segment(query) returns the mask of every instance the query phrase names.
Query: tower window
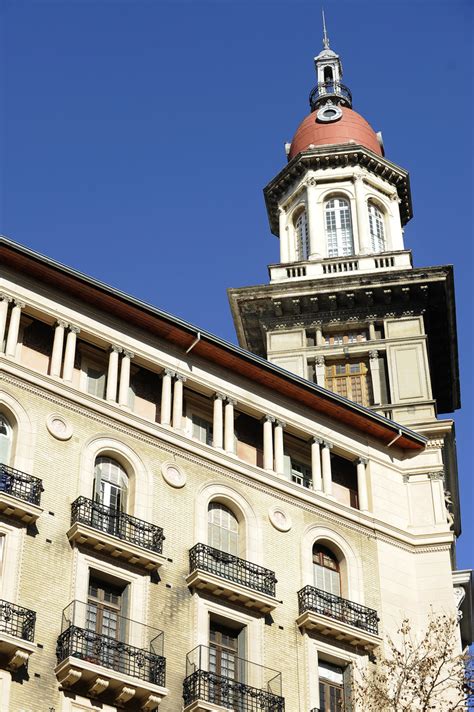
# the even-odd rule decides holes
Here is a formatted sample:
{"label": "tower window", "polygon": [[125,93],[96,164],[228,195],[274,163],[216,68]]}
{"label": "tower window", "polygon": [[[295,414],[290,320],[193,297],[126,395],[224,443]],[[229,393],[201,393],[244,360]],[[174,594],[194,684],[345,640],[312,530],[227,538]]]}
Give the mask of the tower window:
{"label": "tower window", "polygon": [[307,260],[310,252],[309,243],[309,236],[306,211],[302,211],[298,216],[295,221],[296,254],[298,261],[303,260]]}
{"label": "tower window", "polygon": [[373,202],[369,202],[368,206],[369,220],[369,227],[372,251],[376,253],[381,252],[385,250],[384,216],[382,212]]}
{"label": "tower window", "polygon": [[348,200],[341,198],[334,198],[325,203],[325,217],[327,248],[328,257],[335,257],[339,256],[352,255],[354,251],[352,224],[350,206]]}
{"label": "tower window", "polygon": [[373,400],[369,369],[366,360],[343,360],[345,361],[332,362],[326,366],[325,381],[325,387],[330,390],[357,403],[366,406],[373,405]]}

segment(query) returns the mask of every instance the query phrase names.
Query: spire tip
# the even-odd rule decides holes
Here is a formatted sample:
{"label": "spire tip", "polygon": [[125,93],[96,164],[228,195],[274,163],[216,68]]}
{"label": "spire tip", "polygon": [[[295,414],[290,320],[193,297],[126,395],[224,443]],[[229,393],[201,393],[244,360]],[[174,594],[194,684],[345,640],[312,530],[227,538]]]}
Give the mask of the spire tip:
{"label": "spire tip", "polygon": [[322,7],[322,12],[323,32],[323,45],[324,49],[330,49],[329,40],[327,33],[325,18],[325,13],[323,8]]}

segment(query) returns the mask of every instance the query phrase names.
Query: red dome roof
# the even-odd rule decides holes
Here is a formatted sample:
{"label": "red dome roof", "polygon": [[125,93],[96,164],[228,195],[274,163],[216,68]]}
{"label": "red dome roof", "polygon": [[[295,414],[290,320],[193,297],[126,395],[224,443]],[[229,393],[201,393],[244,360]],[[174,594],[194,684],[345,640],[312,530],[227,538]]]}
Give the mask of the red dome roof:
{"label": "red dome roof", "polygon": [[353,143],[364,146],[379,155],[383,155],[375,132],[366,120],[360,115],[351,109],[341,106],[342,116],[339,120],[329,123],[316,121],[316,111],[309,114],[303,121],[298,128],[291,143],[289,155],[290,159],[302,151],[306,150],[312,145],[316,146]]}

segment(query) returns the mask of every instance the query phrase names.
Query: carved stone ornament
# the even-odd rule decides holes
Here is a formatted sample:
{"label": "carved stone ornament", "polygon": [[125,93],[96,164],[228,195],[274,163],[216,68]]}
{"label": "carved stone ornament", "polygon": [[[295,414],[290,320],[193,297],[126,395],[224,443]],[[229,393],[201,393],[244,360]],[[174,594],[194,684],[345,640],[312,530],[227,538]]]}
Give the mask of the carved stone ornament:
{"label": "carved stone ornament", "polygon": [[376,360],[379,358],[379,354],[377,350],[373,350],[369,352],[369,359],[372,360]]}
{"label": "carved stone ornament", "polygon": [[172,461],[168,461],[163,463],[161,467],[161,471],[163,478],[168,485],[175,488],[181,488],[185,486],[187,480],[186,475],[180,467],[176,463]]}
{"label": "carved stone ornament", "polygon": [[290,517],[279,507],[275,507],[269,510],[269,518],[272,525],[279,531],[284,532],[288,532],[292,526],[292,522]]}
{"label": "carved stone ornament", "polygon": [[70,439],[73,433],[73,429],[72,428],[62,415],[57,414],[53,413],[48,416],[46,421],[46,425],[49,432],[52,436],[59,440],[65,441]]}
{"label": "carved stone ornament", "polygon": [[325,365],[325,360],[324,356],[320,355],[321,356],[316,356],[315,361],[316,365],[321,367]]}
{"label": "carved stone ornament", "polygon": [[453,590],[455,601],[456,606],[458,610],[457,611],[457,622],[459,623],[464,615],[461,610],[461,606],[465,598],[466,594],[465,589],[461,586],[455,586]]}

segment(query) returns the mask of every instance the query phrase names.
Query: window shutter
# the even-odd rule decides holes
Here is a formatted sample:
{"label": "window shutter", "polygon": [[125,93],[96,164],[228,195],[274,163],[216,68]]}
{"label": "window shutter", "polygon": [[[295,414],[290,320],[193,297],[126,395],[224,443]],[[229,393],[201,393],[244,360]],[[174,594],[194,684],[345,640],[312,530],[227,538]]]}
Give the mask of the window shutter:
{"label": "window shutter", "polygon": [[237,654],[239,659],[237,669],[238,681],[245,683],[247,678],[246,663],[246,646],[247,630],[245,626],[238,635],[237,642]]}
{"label": "window shutter", "polygon": [[128,624],[129,589],[129,585],[127,585],[121,594],[120,599],[120,609],[119,613],[121,617],[120,616],[119,623],[119,640],[122,642],[127,643],[129,635]]}

